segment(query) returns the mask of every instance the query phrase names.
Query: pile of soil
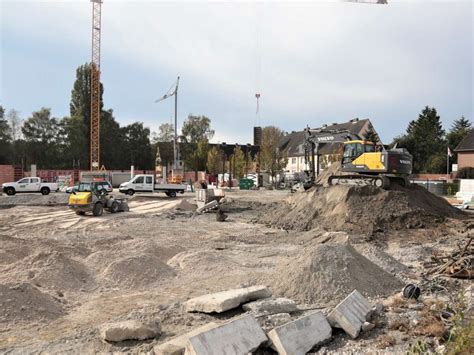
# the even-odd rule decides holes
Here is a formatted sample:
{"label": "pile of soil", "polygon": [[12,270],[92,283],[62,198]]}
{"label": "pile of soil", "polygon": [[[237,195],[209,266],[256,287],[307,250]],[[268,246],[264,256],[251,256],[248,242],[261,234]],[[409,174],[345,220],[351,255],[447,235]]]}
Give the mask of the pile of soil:
{"label": "pile of soil", "polygon": [[228,273],[234,270],[239,269],[239,265],[230,258],[223,255],[217,251],[213,250],[204,250],[202,251],[187,251],[179,253],[170,259],[167,264],[177,270],[182,270],[186,272],[199,272],[199,273],[216,271],[220,273],[224,272]]}
{"label": "pile of soil", "polygon": [[148,288],[158,282],[176,275],[176,272],[169,266],[154,255],[146,254],[140,254],[121,258],[114,261],[107,266],[102,274],[103,280],[121,288],[130,289],[135,289]]}
{"label": "pile of soil", "polygon": [[273,290],[284,296],[305,304],[321,304],[332,305],[339,302],[355,289],[370,298],[390,295],[403,287],[403,283],[394,276],[379,267],[359,253],[349,243],[326,243],[312,247],[303,254],[293,260],[287,265],[283,265],[277,269],[270,282]]}
{"label": "pile of soil", "polygon": [[258,222],[285,229],[308,230],[316,228],[333,231],[347,231],[365,234],[392,229],[419,228],[431,226],[436,223],[443,222],[447,217],[454,218],[462,218],[465,214],[461,211],[451,206],[446,200],[431,193],[423,187],[412,185],[405,187],[397,186],[390,190],[385,190],[372,186],[335,185],[327,187],[321,186],[313,188],[305,192],[292,195],[287,201],[274,206],[256,219]]}
{"label": "pile of soil", "polygon": [[16,284],[10,283],[5,284],[0,284],[0,324],[5,323],[27,321],[47,319],[52,320],[61,316],[65,313],[62,304],[51,296],[41,291],[29,283]]}
{"label": "pile of soil", "polygon": [[55,251],[51,252],[40,252],[29,257],[21,262],[29,266],[28,276],[34,284],[39,284],[50,289],[61,290],[78,291],[81,289],[90,289],[95,287],[95,280],[85,265],[78,261],[71,258],[60,252]]}
{"label": "pile of soil", "polygon": [[176,206],[176,210],[183,211],[195,211],[197,208],[197,204],[190,202],[190,200],[188,199],[184,199]]}

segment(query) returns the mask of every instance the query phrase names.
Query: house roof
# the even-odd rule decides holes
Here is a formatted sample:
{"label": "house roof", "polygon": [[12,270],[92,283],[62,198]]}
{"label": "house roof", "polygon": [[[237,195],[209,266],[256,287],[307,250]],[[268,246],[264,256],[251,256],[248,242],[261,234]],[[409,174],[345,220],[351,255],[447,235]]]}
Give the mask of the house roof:
{"label": "house roof", "polygon": [[[289,157],[296,156],[300,156],[304,155],[304,150],[303,146],[305,135],[304,131],[299,131],[290,133],[282,137],[280,141],[280,149],[286,149]],[[356,119],[347,122],[328,124],[327,126],[317,127],[320,129],[347,130],[354,134],[361,136],[364,134],[368,126],[367,123],[371,123],[369,119],[364,119],[362,120]],[[333,143],[320,144],[319,153],[323,155],[330,154],[336,152],[341,144]]]}
{"label": "house roof", "polygon": [[455,149],[455,152],[466,151],[474,151],[474,129],[471,129],[469,132],[458,145]]}

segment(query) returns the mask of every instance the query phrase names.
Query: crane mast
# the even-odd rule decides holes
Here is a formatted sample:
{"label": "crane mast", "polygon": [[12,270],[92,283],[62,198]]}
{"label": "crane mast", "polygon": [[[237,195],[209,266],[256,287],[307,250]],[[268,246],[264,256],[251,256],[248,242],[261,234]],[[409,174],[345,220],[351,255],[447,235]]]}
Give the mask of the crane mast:
{"label": "crane mast", "polygon": [[100,58],[101,36],[101,7],[103,0],[91,0],[92,4],[92,44],[91,67],[91,101],[90,124],[90,171],[99,170],[100,158],[100,114],[101,108],[100,69]]}

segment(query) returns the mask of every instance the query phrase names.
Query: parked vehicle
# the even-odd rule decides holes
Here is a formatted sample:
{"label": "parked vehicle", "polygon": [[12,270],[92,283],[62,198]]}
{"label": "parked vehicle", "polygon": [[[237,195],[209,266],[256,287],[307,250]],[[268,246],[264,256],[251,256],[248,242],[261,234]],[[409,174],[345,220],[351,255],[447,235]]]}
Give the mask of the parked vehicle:
{"label": "parked vehicle", "polygon": [[177,193],[183,193],[186,189],[186,185],[182,184],[156,184],[155,180],[153,175],[137,175],[129,181],[125,183],[120,184],[119,191],[128,195],[132,195],[137,192],[163,192],[169,197],[176,197]]}
{"label": "parked vehicle", "polygon": [[39,177],[30,177],[28,178],[24,178],[16,182],[8,182],[2,184],[2,189],[6,194],[11,196],[17,193],[26,193],[39,192],[44,195],[48,195],[52,191],[59,191],[58,183],[50,183],[42,182]]}
{"label": "parked vehicle", "polygon": [[[81,191],[91,191],[90,187],[92,183],[90,182],[83,182],[71,187],[66,188],[66,193],[69,193]],[[109,193],[113,192],[113,188],[110,182],[106,181],[100,181],[98,182],[93,182],[97,186],[101,186]]]}

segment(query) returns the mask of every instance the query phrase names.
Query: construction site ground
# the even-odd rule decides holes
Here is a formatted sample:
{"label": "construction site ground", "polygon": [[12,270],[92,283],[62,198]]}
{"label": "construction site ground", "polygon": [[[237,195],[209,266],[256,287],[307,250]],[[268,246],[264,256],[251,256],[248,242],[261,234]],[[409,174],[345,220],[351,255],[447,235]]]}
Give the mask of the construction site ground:
{"label": "construction site ground", "polygon": [[[333,341],[319,349],[322,353],[347,351],[360,352],[374,351],[403,352],[419,337],[434,351],[442,346],[441,335],[421,329],[426,327],[423,310],[434,310],[431,306],[450,302],[449,297],[459,293],[467,294],[470,281],[444,277],[435,282],[424,280],[420,273],[427,271],[423,264],[435,253],[450,253],[464,243],[474,221],[472,214],[459,219],[449,218],[437,224],[367,233],[349,234],[328,229],[292,230],[261,223],[259,218],[290,197],[289,191],[227,191],[223,208],[229,216],[225,222],[217,222],[214,213],[194,214],[193,194],[186,193],[173,199],[161,195],[135,196],[129,200],[130,211],[116,214],[104,213],[103,217],[77,216],[66,207],[67,194],[0,196],[0,353],[85,353],[115,351],[146,352],[173,336],[182,334],[211,321],[221,322],[243,312],[240,308],[217,315],[184,312],[181,307],[182,302],[199,295],[245,286],[267,284],[275,297],[294,295],[301,311],[292,317],[312,309],[320,309],[326,313],[335,303],[317,302],[310,298],[298,297],[298,291],[287,285],[282,272],[310,250],[328,242],[347,237],[354,249],[386,272],[394,288],[387,294],[369,297],[372,304],[383,302],[385,310],[376,321],[376,328],[353,340],[341,331],[335,331]],[[158,339],[117,343],[104,343],[99,334],[99,327],[104,323],[115,320],[156,318],[161,320],[162,334]],[[422,285],[422,303],[404,300],[398,295],[406,282],[415,282]]]}

